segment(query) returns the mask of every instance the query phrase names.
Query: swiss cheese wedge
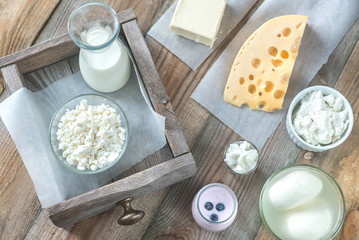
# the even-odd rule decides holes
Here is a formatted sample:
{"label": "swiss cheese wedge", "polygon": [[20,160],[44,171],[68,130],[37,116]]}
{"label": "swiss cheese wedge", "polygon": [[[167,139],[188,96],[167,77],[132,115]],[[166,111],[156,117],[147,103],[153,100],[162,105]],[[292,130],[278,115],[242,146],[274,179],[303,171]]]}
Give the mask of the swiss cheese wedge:
{"label": "swiss cheese wedge", "polygon": [[287,90],[289,79],[291,75],[306,24],[307,16],[297,15],[287,15],[274,18],[266,22],[249,37],[240,49],[234,61],[224,92],[224,101],[239,107],[245,104],[251,108],[271,112],[282,108],[284,96]]}

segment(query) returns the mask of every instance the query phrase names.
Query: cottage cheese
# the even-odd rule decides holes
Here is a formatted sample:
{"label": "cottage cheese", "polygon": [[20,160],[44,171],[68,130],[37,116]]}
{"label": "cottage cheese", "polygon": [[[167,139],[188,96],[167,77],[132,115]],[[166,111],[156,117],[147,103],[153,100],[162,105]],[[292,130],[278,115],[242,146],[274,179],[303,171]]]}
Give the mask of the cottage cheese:
{"label": "cottage cheese", "polygon": [[330,94],[325,96],[322,94],[321,89],[317,91],[314,91],[306,95],[301,101],[300,107],[294,114],[293,126],[298,135],[302,137],[307,143],[317,146],[321,146],[323,144],[329,144],[334,142],[341,138],[342,135],[347,128],[349,122],[348,115],[348,111],[344,107],[342,99]]}
{"label": "cottage cheese", "polygon": [[87,104],[87,100],[82,100],[79,105],[78,104],[74,110],[67,110],[66,114],[61,119],[58,125],[57,138],[59,142],[59,147],[63,152],[63,157],[66,158],[67,163],[75,167],[79,170],[83,171],[87,169],[94,171],[98,169],[106,166],[113,162],[119,155],[122,150],[126,135],[125,129],[121,127],[121,120],[119,115],[114,108],[104,104],[94,106]]}
{"label": "cottage cheese", "polygon": [[239,142],[235,142],[229,145],[226,152],[225,156],[225,160],[224,160],[230,168],[234,171],[238,173],[246,173],[254,169],[257,164],[258,160],[258,152],[249,142],[245,141],[244,141],[240,144],[237,143]]}

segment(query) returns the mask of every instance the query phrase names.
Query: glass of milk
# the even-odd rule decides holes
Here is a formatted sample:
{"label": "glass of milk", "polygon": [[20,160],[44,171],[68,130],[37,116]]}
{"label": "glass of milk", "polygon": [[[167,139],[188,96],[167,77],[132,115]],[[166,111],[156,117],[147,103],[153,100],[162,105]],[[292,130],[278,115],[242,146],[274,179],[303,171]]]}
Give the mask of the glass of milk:
{"label": "glass of milk", "polygon": [[330,175],[319,168],[308,165],[298,165],[286,167],[274,173],[267,181],[262,189],[259,202],[261,215],[263,222],[272,235],[279,239],[303,240],[302,239],[310,240],[333,239],[342,227],[345,217],[345,202],[343,194],[338,184]]}
{"label": "glass of milk", "polygon": [[79,63],[81,74],[88,85],[95,90],[101,92],[112,92],[118,90],[126,84],[129,78],[131,70],[129,58],[124,45],[117,37],[120,30],[120,23],[115,11],[111,7],[106,4],[98,2],[90,2],[81,5],[74,10],[70,16],[67,27],[70,36],[76,45],[81,48],[79,56]]}
{"label": "glass of milk", "polygon": [[216,232],[221,231],[225,229],[230,226],[236,217],[238,205],[236,196],[232,190],[227,186],[223,184],[217,183],[213,183],[205,186],[197,193],[193,200],[192,205],[192,215],[196,223],[202,228],[208,231]]}

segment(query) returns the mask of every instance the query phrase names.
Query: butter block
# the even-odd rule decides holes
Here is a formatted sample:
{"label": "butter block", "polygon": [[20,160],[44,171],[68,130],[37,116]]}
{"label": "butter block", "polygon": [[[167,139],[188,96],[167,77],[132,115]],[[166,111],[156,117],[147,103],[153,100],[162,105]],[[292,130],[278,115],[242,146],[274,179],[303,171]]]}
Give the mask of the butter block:
{"label": "butter block", "polygon": [[286,15],[271,19],[265,23],[252,34],[241,47],[235,59],[224,90],[224,101],[240,107],[245,103],[250,108],[270,112],[281,109],[288,86],[289,80],[292,72],[306,24],[307,20],[307,16],[297,15]]}
{"label": "butter block", "polygon": [[187,38],[204,44],[212,47],[214,42],[216,41],[217,35],[221,22],[223,15],[227,2],[227,0],[179,0],[173,17],[170,26],[170,31]]}

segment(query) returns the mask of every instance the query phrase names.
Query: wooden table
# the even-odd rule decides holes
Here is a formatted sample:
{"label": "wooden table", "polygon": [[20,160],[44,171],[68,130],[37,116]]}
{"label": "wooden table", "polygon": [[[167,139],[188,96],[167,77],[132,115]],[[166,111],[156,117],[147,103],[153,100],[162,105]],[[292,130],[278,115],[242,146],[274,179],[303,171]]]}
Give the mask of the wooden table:
{"label": "wooden table", "polygon": [[[346,142],[333,150],[321,153],[311,153],[298,148],[289,138],[283,120],[261,151],[259,168],[253,173],[247,176],[232,175],[223,162],[223,152],[227,144],[241,138],[232,131],[200,105],[189,97],[207,71],[235,35],[264,0],[259,0],[220,46],[197,70],[193,71],[165,48],[147,35],[146,40],[159,73],[173,105],[188,144],[196,161],[198,172],[195,177],[149,195],[134,202],[134,207],[145,211],[146,215],[142,221],[132,226],[119,226],[116,222],[123,210],[119,207],[83,221],[70,228],[62,229],[53,225],[46,211],[42,209],[31,180],[11,138],[2,121],[0,121],[0,239],[183,239],[273,239],[262,223],[259,215],[258,200],[260,191],[266,179],[276,170],[290,163],[305,163],[320,167],[331,174],[341,186],[346,200],[347,217],[343,229],[335,239],[359,239],[359,125],[358,121],[359,111],[358,95],[359,91],[359,18],[355,23],[314,78],[311,84],[333,86],[347,97],[353,108],[355,121],[352,133]],[[86,1],[54,0],[5,0],[0,3],[0,57],[65,33],[68,17],[75,7]],[[210,233],[199,228],[192,219],[190,207],[195,193],[203,186],[212,182],[225,183],[233,189],[239,200],[239,208],[237,217],[233,225],[226,230],[218,233]],[[106,0],[117,12],[133,7],[137,14],[141,30],[145,34],[174,1]],[[45,71],[29,74],[28,78],[37,74],[47,74],[52,77],[61,78],[61,73],[49,67]],[[0,97],[0,101],[7,97],[7,89]]]}

